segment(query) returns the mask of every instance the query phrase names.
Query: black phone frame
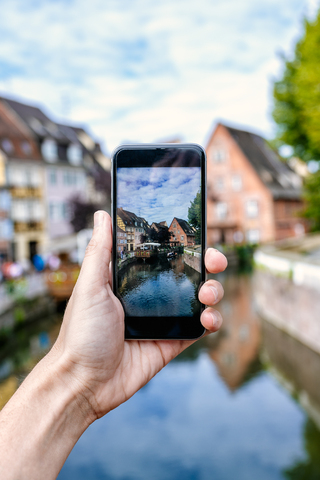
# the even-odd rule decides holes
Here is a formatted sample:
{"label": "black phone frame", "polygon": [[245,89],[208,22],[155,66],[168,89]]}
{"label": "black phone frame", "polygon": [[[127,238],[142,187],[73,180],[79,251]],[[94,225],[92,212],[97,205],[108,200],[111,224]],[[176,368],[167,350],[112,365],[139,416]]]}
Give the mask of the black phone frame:
{"label": "black phone frame", "polygon": [[[206,279],[206,271],[204,261],[206,249],[206,206],[207,202],[206,193],[206,155],[204,150],[199,144],[130,144],[120,146],[113,152],[111,160],[112,164],[111,174],[112,178],[111,199],[111,206],[113,233],[112,266],[113,284],[113,290],[116,296],[122,301],[117,291],[118,281],[116,267],[117,261],[116,257],[117,233],[117,178],[116,173],[120,163],[119,156],[121,152],[129,150],[133,152],[135,157],[134,167],[143,167],[150,166],[161,158],[161,155],[166,155],[166,150],[171,149],[185,150],[190,149],[197,152],[200,158],[201,184],[202,223],[201,234],[201,263],[200,282],[199,289]],[[125,315],[125,340],[192,340],[197,339],[204,335],[205,330],[200,321],[200,316],[205,307],[202,303],[199,316],[187,316],[179,317],[175,316],[167,317],[157,317],[151,316],[135,317]],[[143,152],[143,161],[141,161],[141,152]],[[140,150],[140,159],[138,153]]]}

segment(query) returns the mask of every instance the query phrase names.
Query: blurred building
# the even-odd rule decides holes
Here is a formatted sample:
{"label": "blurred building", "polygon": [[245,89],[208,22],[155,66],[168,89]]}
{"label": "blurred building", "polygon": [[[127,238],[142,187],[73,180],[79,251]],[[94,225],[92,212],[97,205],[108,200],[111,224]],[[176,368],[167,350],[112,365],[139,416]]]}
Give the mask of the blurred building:
{"label": "blurred building", "polygon": [[[26,138],[19,140],[24,155],[30,158],[30,151],[37,151],[38,170],[29,173],[28,182],[35,187],[41,188],[42,202],[42,211],[37,204],[33,210],[33,216],[43,219],[42,230],[45,235],[40,242],[46,245],[42,250],[50,250],[53,245],[51,241],[58,237],[68,237],[68,246],[73,230],[70,220],[71,215],[70,206],[70,201],[75,198],[104,206],[109,205],[108,189],[96,188],[96,182],[105,181],[105,174],[109,184],[110,170],[110,160],[102,154],[100,147],[83,128],[60,124],[53,121],[39,108],[9,99],[0,97],[0,108],[18,125],[23,129]],[[11,155],[8,171],[14,170],[16,162]],[[30,250],[29,257],[38,252],[39,239],[36,245]],[[16,259],[26,258],[26,251],[20,249]],[[19,209],[26,209],[28,204],[23,198]],[[17,169],[16,177],[22,176],[21,170]],[[13,201],[12,212],[13,216],[16,209]],[[12,179],[14,175],[9,172],[9,178]],[[30,146],[29,150],[26,146],[28,142]],[[46,223],[44,231],[44,219],[46,219]]]}
{"label": "blurred building", "polygon": [[279,156],[269,146],[265,139],[258,135],[226,126],[220,123],[211,136],[206,149],[208,161],[207,169],[208,187],[208,205],[207,214],[208,236],[208,244],[221,243],[261,243],[303,234],[305,230],[305,222],[299,218],[299,212],[302,208],[301,191],[302,183],[301,177],[285,163],[281,161]]}
{"label": "blurred building", "polygon": [[[36,142],[29,131],[13,112],[0,101],[0,123],[1,177],[0,181],[1,187],[1,234],[2,256],[11,260],[31,259],[43,244],[45,239],[45,228],[44,179],[41,155]],[[12,222],[14,227],[14,239],[12,233]]]}
{"label": "blurred building", "polygon": [[[11,218],[11,197],[9,189],[7,184],[6,177],[6,158],[0,149],[0,266],[3,261],[11,260],[12,256],[13,225]],[[1,122],[0,127],[1,129]]]}

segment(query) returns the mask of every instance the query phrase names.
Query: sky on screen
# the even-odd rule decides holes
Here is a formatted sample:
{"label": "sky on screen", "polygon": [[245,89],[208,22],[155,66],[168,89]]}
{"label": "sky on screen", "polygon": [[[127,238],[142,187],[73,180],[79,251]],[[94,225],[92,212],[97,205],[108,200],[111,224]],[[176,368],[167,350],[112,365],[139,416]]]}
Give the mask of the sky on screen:
{"label": "sky on screen", "polygon": [[150,225],[154,222],[166,221],[169,227],[174,217],[188,220],[188,209],[200,188],[200,167],[168,168],[121,168],[117,169],[118,195],[118,206],[146,219]]}
{"label": "sky on screen", "polygon": [[274,129],[270,113],[272,106],[272,82],[281,72],[281,63],[277,54],[282,51],[290,55],[296,40],[301,33],[303,15],[313,16],[319,0],[269,0],[265,3],[254,0],[182,0],[154,2],[146,0],[50,0],[12,0],[5,2],[0,0],[1,9],[0,22],[0,94],[45,106],[57,120],[81,123],[88,126],[110,151],[119,143],[130,141],[153,141],[157,139],[181,136],[184,140],[203,144],[217,119],[253,129],[268,136],[272,135]]}

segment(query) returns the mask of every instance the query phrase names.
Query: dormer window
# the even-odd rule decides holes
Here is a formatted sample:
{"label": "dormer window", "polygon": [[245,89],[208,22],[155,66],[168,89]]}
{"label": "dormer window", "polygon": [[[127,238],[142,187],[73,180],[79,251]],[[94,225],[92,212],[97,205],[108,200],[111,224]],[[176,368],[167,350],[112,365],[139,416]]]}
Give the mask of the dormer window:
{"label": "dormer window", "polygon": [[57,145],[55,141],[51,139],[47,139],[42,143],[41,147],[41,151],[43,156],[47,162],[52,163],[56,162],[58,159],[58,152]]}
{"label": "dormer window", "polygon": [[45,133],[44,127],[39,119],[32,117],[31,116],[28,121],[29,124],[34,131],[40,135],[44,135]]}
{"label": "dormer window", "polygon": [[14,151],[14,147],[12,141],[6,138],[2,140],[1,144],[3,149],[6,153],[10,154]]}
{"label": "dormer window", "polygon": [[82,150],[80,145],[76,144],[70,144],[67,150],[67,157],[71,165],[77,166],[81,164],[82,162]]}
{"label": "dormer window", "polygon": [[57,136],[59,132],[59,130],[56,124],[52,122],[46,122],[45,126],[48,132],[52,134],[53,136]]}

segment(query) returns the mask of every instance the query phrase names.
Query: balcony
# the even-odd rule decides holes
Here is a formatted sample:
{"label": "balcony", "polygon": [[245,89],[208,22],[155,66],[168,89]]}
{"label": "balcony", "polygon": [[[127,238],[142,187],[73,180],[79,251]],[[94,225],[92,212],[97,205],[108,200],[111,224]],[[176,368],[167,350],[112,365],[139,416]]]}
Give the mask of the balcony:
{"label": "balcony", "polygon": [[42,231],[44,230],[44,226],[43,222],[32,222],[28,221],[30,222],[14,222],[14,231],[17,233],[28,232],[32,231],[30,232],[36,231],[34,232]]}
{"label": "balcony", "polygon": [[41,198],[43,195],[42,189],[38,187],[11,187],[10,192],[12,197],[15,198]]}

